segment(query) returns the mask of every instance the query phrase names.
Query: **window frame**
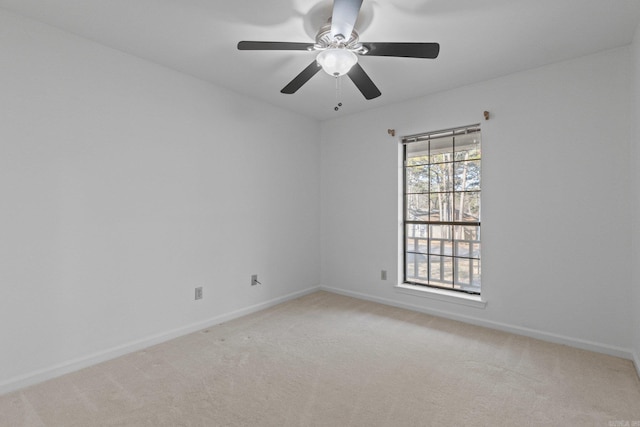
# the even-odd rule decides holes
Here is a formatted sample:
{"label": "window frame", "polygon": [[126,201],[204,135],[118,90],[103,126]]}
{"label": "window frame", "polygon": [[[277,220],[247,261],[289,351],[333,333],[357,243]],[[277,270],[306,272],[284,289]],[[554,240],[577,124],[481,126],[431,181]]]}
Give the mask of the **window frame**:
{"label": "window frame", "polygon": [[[477,260],[479,274],[481,278],[481,202],[482,186],[481,182],[482,166],[482,135],[480,123],[401,137],[402,151],[402,263],[402,284],[454,292],[460,295],[481,296],[481,280],[477,291],[470,288],[472,282],[470,273],[469,284],[456,281],[456,262],[461,259]],[[470,191],[464,189],[456,190],[455,181],[451,190],[444,193],[450,193],[453,200],[452,204],[453,214],[452,221],[433,221],[430,217],[426,220],[409,219],[408,203],[409,195],[414,194],[409,192],[407,180],[408,170],[407,146],[413,143],[429,141],[429,160],[426,164],[429,168],[434,164],[443,164],[438,162],[433,162],[431,155],[431,141],[448,137],[452,137],[451,150],[452,155],[451,165],[453,172],[459,160],[456,160],[455,137],[477,133],[480,141],[480,156],[476,159],[479,163],[479,189],[471,191],[478,194],[480,204],[477,221],[455,221],[455,199],[457,193],[466,193]],[[431,251],[432,241],[428,230],[426,239],[427,245],[426,253],[415,252],[416,247],[414,242],[414,252],[409,250],[408,231],[408,225],[424,225],[429,230],[432,225],[451,227],[452,231],[457,226],[468,226],[477,227],[478,241],[478,257],[469,256],[465,257],[457,255],[454,236],[450,237],[452,241],[451,255],[437,254],[442,258],[451,258],[452,266],[452,281],[450,286],[435,283],[431,281],[431,257],[435,256]],[[410,279],[408,273],[408,253],[413,253],[416,258],[419,254],[427,257],[427,280],[418,282]],[[443,194],[443,191],[431,193],[431,181],[428,192],[418,194],[426,194],[430,198],[432,194]],[[421,166],[425,165],[414,165],[409,167]],[[455,180],[455,171],[452,176]],[[469,267],[471,272],[474,267]]]}

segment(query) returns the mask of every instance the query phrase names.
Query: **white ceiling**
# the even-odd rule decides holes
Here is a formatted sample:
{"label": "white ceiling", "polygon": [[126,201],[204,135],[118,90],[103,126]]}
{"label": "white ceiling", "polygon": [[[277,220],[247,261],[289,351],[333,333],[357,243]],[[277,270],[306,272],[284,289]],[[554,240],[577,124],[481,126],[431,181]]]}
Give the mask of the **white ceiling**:
{"label": "white ceiling", "polygon": [[332,0],[0,0],[0,7],[60,28],[108,46],[317,119],[327,119],[339,114],[349,114],[559,61],[629,44],[640,19],[640,0],[365,0],[356,27],[363,42],[440,42],[440,55],[436,60],[377,57],[361,57],[360,63],[383,93],[381,97],[367,102],[346,77],[341,85],[342,111],[335,113],[336,94],[334,78],[320,72],[294,95],[282,95],[279,90],[314,60],[314,53],[302,51],[237,51],[236,44],[241,40],[289,41],[306,42],[312,40],[318,27],[331,15]]}

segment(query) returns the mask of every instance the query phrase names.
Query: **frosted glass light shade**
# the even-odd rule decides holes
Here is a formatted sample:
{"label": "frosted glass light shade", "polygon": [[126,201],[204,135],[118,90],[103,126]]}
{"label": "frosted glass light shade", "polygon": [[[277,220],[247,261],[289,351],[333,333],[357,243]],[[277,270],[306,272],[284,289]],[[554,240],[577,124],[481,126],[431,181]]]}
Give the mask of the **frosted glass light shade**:
{"label": "frosted glass light shade", "polygon": [[317,62],[321,65],[323,69],[327,74],[337,77],[345,74],[356,64],[358,59],[356,54],[349,50],[342,48],[334,48],[322,51],[316,58]]}

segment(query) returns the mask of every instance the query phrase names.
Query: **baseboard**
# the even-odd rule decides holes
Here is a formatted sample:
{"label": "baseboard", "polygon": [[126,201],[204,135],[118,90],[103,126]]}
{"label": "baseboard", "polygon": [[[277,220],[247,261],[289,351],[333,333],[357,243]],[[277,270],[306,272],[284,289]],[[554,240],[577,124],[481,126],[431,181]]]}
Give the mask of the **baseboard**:
{"label": "baseboard", "polygon": [[100,363],[107,361],[126,354],[144,349],[181,336],[185,335],[256,312],[260,311],[290,300],[318,291],[320,287],[312,287],[304,290],[295,292],[257,304],[227,313],[182,327],[150,336],[112,348],[36,371],[21,376],[15,377],[0,383],[0,394],[4,394]]}
{"label": "baseboard", "polygon": [[[422,307],[417,305],[404,303],[389,299],[351,291],[325,286],[320,286],[320,290],[360,299],[410,310],[484,327],[555,343],[614,356],[630,360],[634,360],[634,354],[632,350],[565,336],[546,332],[524,327],[507,324],[483,319],[471,316],[462,315],[446,311]],[[635,356],[635,364],[640,373],[640,361]]]}
{"label": "baseboard", "polygon": [[640,354],[636,351],[634,351],[633,354],[633,359],[634,365],[636,369],[637,375],[638,373],[638,377],[640,380]]}

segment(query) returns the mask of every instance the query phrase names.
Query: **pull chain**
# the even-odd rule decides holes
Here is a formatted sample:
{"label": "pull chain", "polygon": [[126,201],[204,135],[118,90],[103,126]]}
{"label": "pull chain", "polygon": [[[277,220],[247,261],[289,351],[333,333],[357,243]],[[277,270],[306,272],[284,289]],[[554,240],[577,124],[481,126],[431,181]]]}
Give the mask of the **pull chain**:
{"label": "pull chain", "polygon": [[341,85],[340,76],[335,76],[336,82],[336,104],[337,104],[334,108],[335,111],[338,112],[343,103],[340,102],[341,90]]}

